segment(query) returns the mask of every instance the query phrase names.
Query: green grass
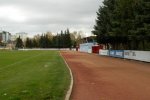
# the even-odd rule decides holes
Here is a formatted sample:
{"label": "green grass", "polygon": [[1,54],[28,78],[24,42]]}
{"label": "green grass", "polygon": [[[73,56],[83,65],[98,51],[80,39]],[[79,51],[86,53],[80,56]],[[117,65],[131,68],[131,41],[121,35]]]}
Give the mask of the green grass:
{"label": "green grass", "polygon": [[66,92],[69,86],[70,81],[70,77],[69,72],[63,60],[59,55],[59,51],[0,51],[0,100],[63,100],[65,97]]}

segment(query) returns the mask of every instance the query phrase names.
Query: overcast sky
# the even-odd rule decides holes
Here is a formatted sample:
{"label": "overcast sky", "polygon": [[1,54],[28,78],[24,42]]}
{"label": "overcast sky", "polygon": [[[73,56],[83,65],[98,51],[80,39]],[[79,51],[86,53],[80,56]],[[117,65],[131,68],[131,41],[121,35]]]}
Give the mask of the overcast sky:
{"label": "overcast sky", "polygon": [[96,12],[101,4],[103,0],[0,0],[0,29],[13,33],[13,34],[19,32],[26,32],[30,35],[42,33],[49,31],[56,33],[66,29],[67,28],[68,28],[72,31],[82,31],[87,34],[90,34],[94,24],[95,24],[96,14]]}

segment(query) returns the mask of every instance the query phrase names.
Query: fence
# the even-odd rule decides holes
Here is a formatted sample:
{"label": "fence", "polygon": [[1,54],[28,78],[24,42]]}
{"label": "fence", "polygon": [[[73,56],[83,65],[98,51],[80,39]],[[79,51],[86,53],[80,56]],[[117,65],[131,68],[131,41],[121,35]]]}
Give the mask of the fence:
{"label": "fence", "polygon": [[109,56],[115,57],[124,58],[124,51],[122,50],[109,50]]}
{"label": "fence", "polygon": [[124,53],[124,58],[129,59],[140,60],[141,61],[150,62],[150,51],[139,51],[129,50],[125,50]]}
{"label": "fence", "polygon": [[108,56],[109,54],[109,50],[104,50],[100,49],[99,51],[99,55],[101,55]]}
{"label": "fence", "polygon": [[99,50],[99,55],[103,55],[108,56],[121,58],[128,59],[138,60],[141,61],[150,62],[150,51],[143,51],[129,50]]}

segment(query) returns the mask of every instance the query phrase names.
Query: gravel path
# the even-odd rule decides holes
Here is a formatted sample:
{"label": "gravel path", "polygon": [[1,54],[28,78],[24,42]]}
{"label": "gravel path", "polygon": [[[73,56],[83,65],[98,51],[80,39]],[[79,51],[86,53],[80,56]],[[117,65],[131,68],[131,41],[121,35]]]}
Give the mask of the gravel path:
{"label": "gravel path", "polygon": [[117,58],[115,58],[100,56],[92,54],[82,53],[70,51],[62,51],[61,54],[63,55],[71,69],[73,74],[74,80],[74,84],[72,93],[71,98],[71,100],[150,100],[150,63],[147,63],[135,61],[125,60]]}

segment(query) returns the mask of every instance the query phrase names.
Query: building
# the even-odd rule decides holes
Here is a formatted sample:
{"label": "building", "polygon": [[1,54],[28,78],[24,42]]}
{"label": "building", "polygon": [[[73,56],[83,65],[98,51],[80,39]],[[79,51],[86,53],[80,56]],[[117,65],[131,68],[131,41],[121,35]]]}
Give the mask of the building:
{"label": "building", "polygon": [[20,37],[21,38],[23,42],[25,42],[27,38],[27,33],[23,32],[19,32],[21,33],[16,33],[16,38]]}
{"label": "building", "polygon": [[0,42],[5,43],[9,43],[11,39],[11,34],[10,33],[5,31],[1,31],[0,34]]}
{"label": "building", "polygon": [[16,41],[16,35],[11,35],[11,40],[12,42]]}
{"label": "building", "polygon": [[25,42],[27,37],[27,33],[23,32],[17,33],[14,35],[12,35],[8,32],[4,31],[0,31],[0,46],[2,46],[6,48],[12,49],[15,48],[16,43],[16,39],[20,37],[21,38],[23,42]]}
{"label": "building", "polygon": [[90,37],[85,37],[81,39],[82,43],[96,43],[96,37],[94,36],[88,36]]}

